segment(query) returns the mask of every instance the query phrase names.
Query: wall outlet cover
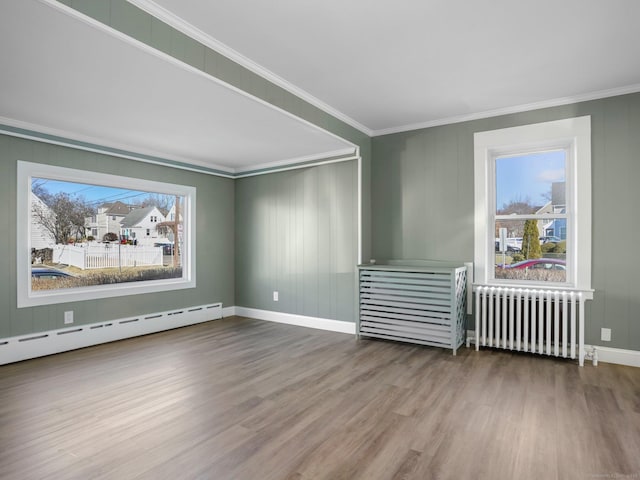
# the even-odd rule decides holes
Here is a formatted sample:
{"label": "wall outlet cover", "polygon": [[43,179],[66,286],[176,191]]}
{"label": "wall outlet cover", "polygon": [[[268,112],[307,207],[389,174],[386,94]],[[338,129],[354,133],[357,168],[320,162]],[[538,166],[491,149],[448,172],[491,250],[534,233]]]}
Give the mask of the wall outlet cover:
{"label": "wall outlet cover", "polygon": [[273,294],[273,301],[279,301],[279,293],[278,291],[274,291]]}
{"label": "wall outlet cover", "polygon": [[607,328],[602,328],[601,331],[601,341],[611,341],[611,329]]}
{"label": "wall outlet cover", "polygon": [[64,314],[64,324],[72,324],[74,320],[73,317],[73,311],[65,311]]}

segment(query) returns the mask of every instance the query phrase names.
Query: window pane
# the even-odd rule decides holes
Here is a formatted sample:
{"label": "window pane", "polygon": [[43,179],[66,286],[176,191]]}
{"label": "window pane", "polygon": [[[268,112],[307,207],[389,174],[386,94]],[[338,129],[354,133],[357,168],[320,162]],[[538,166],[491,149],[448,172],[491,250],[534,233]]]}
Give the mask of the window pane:
{"label": "window pane", "polygon": [[[566,240],[554,235],[547,235],[548,232],[566,231],[566,219],[562,218],[540,220],[497,220],[494,225],[495,235],[494,263],[495,267],[495,279],[509,279],[521,281],[550,282],[566,282]],[[506,241],[502,246],[500,240],[500,228],[505,228],[507,236]]]}
{"label": "window pane", "polygon": [[33,291],[65,289],[130,282],[182,278],[182,215],[178,215],[178,222],[175,213],[186,200],[183,196],[58,180],[42,177],[33,177],[31,184],[31,286]]}
{"label": "window pane", "polygon": [[565,213],[565,151],[558,150],[548,152],[497,158],[495,162],[496,199],[496,214],[500,215],[513,214],[557,213]]}

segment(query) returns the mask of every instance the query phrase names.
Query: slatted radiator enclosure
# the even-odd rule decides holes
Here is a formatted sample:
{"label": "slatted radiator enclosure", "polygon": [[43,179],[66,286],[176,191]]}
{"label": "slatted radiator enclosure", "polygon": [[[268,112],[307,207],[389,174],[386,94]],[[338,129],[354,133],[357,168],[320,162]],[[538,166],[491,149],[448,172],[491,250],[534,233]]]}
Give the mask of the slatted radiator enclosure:
{"label": "slatted radiator enclosure", "polygon": [[584,307],[585,301],[591,298],[591,292],[573,291],[554,289],[538,289],[484,286],[475,286],[475,345],[477,350],[481,347],[491,347],[573,359],[578,358],[580,367],[584,364]]}
{"label": "slatted radiator enclosure", "polygon": [[419,264],[406,264],[399,262],[392,264],[359,266],[359,313],[357,334],[361,336],[387,339],[452,349],[454,355],[465,339],[466,301],[466,282],[467,268],[463,265],[448,265],[444,263],[415,262]]}

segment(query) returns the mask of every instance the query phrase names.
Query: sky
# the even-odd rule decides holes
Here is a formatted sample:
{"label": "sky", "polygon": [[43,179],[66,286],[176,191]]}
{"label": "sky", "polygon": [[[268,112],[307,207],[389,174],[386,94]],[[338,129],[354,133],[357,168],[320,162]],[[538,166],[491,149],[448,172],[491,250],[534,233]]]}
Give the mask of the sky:
{"label": "sky", "polygon": [[65,192],[72,197],[83,197],[89,203],[96,207],[104,203],[111,203],[119,200],[125,203],[138,203],[143,201],[148,192],[110,187],[61,181],[49,179],[38,178],[34,178],[31,185],[41,184],[49,193],[54,195],[60,192]]}
{"label": "sky", "polygon": [[499,209],[512,201],[520,200],[524,201],[528,199],[535,206],[542,206],[550,200],[542,196],[551,192],[551,183],[565,181],[565,151],[553,151],[528,155],[504,157],[496,159],[496,207]]}

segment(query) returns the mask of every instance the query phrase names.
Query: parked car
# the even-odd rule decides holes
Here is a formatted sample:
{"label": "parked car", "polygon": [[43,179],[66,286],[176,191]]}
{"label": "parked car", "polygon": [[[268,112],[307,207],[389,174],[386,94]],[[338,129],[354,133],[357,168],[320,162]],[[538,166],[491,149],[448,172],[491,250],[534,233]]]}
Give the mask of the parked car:
{"label": "parked car", "polygon": [[56,279],[68,277],[73,277],[73,275],[63,271],[52,268],[46,267],[32,267],[31,272],[32,278],[45,279]]}
{"label": "parked car", "polygon": [[[515,246],[507,244],[506,247],[506,252],[509,253],[520,253],[521,249]],[[500,243],[498,239],[495,243],[495,250],[496,252],[500,252]]]}
{"label": "parked car", "polygon": [[539,238],[540,242],[541,245],[547,243],[558,243],[562,241],[562,239],[556,236],[543,236]]}
{"label": "parked car", "polygon": [[171,255],[175,254],[175,248],[173,243],[157,242],[155,244],[154,242],[154,247],[161,247],[163,250],[163,255]]}
{"label": "parked car", "polygon": [[505,268],[510,269],[534,269],[557,270],[566,270],[566,261],[561,259],[537,258],[539,259],[529,259],[509,265],[506,265]]}

